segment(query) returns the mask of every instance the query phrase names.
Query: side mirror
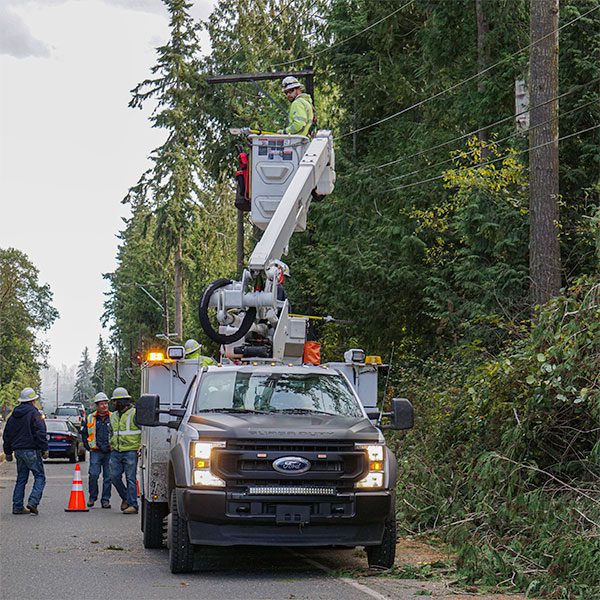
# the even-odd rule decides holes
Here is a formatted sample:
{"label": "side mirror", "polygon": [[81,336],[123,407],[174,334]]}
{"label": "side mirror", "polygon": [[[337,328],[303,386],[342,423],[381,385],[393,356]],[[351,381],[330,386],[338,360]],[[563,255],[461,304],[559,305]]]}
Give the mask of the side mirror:
{"label": "side mirror", "polygon": [[391,423],[383,427],[385,429],[404,430],[412,428],[414,425],[414,412],[412,404],[408,399],[402,398],[392,398],[392,412],[383,414],[391,419]]}
{"label": "side mirror", "polygon": [[160,403],[159,395],[151,394],[145,394],[140,397],[135,406],[136,410],[135,417],[135,422],[138,426],[155,427],[159,425]]}

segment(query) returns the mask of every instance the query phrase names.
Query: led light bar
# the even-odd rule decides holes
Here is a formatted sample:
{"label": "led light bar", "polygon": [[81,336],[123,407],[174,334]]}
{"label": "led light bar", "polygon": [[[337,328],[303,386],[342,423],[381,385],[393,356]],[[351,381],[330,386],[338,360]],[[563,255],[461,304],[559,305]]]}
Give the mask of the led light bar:
{"label": "led light bar", "polygon": [[332,487],[293,486],[248,486],[248,494],[255,495],[336,495],[336,489]]}

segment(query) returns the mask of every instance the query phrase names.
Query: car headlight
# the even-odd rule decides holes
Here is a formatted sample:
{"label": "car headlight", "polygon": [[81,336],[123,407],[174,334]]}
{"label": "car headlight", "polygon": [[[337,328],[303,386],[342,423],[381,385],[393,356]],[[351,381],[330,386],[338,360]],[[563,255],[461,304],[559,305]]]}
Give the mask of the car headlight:
{"label": "car headlight", "polygon": [[208,442],[191,442],[190,452],[192,467],[192,482],[194,486],[205,487],[224,487],[226,482],[212,473],[210,469],[211,457],[213,448],[221,448],[226,446],[225,441],[212,441]]}
{"label": "car headlight", "polygon": [[356,444],[356,449],[366,450],[369,461],[369,471],[367,475],[356,483],[356,487],[362,489],[382,488],[384,484],[384,447],[380,444]]}

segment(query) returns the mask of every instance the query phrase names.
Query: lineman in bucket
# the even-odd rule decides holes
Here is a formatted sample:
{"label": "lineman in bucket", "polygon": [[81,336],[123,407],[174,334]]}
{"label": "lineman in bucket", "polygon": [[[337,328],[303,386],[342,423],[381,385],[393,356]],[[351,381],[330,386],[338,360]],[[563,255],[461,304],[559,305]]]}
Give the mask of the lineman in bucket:
{"label": "lineman in bucket", "polygon": [[[132,405],[132,399],[125,387],[117,387],[113,393],[111,399],[114,403],[115,412],[111,415],[111,424],[113,432],[110,442],[112,450],[110,457],[110,470],[112,482],[122,501],[120,507],[124,514],[138,514],[137,489],[136,481],[138,454],[141,443],[141,429],[135,424],[135,409]],[[124,485],[122,478],[125,473],[126,485]]]}
{"label": "lineman in bucket", "polygon": [[286,98],[291,103],[288,116],[288,123],[284,130],[279,130],[278,133],[308,136],[311,137],[315,134],[316,127],[315,110],[310,96],[304,92],[304,86],[300,83],[296,77],[288,76],[282,80],[282,91]]}

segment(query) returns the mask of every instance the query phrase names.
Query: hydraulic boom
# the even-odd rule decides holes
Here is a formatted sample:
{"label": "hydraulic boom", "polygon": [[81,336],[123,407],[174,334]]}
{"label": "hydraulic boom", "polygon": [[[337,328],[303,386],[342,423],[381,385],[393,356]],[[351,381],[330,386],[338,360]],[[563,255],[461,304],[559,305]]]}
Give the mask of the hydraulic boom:
{"label": "hydraulic boom", "polygon": [[[300,362],[306,335],[306,318],[290,317],[288,301],[281,284],[288,267],[280,260],[287,252],[290,239],[294,232],[305,230],[308,212],[312,198],[331,194],[335,180],[335,167],[333,141],[330,131],[323,130],[318,132],[312,141],[302,136],[278,135],[251,135],[252,148],[251,173],[251,220],[258,227],[264,229],[264,233],[254,249],[240,281],[220,279],[210,284],[204,292],[199,309],[200,323],[209,337],[224,346],[223,354],[229,357],[259,357]],[[208,315],[208,308],[216,308],[217,332],[213,326]]]}

